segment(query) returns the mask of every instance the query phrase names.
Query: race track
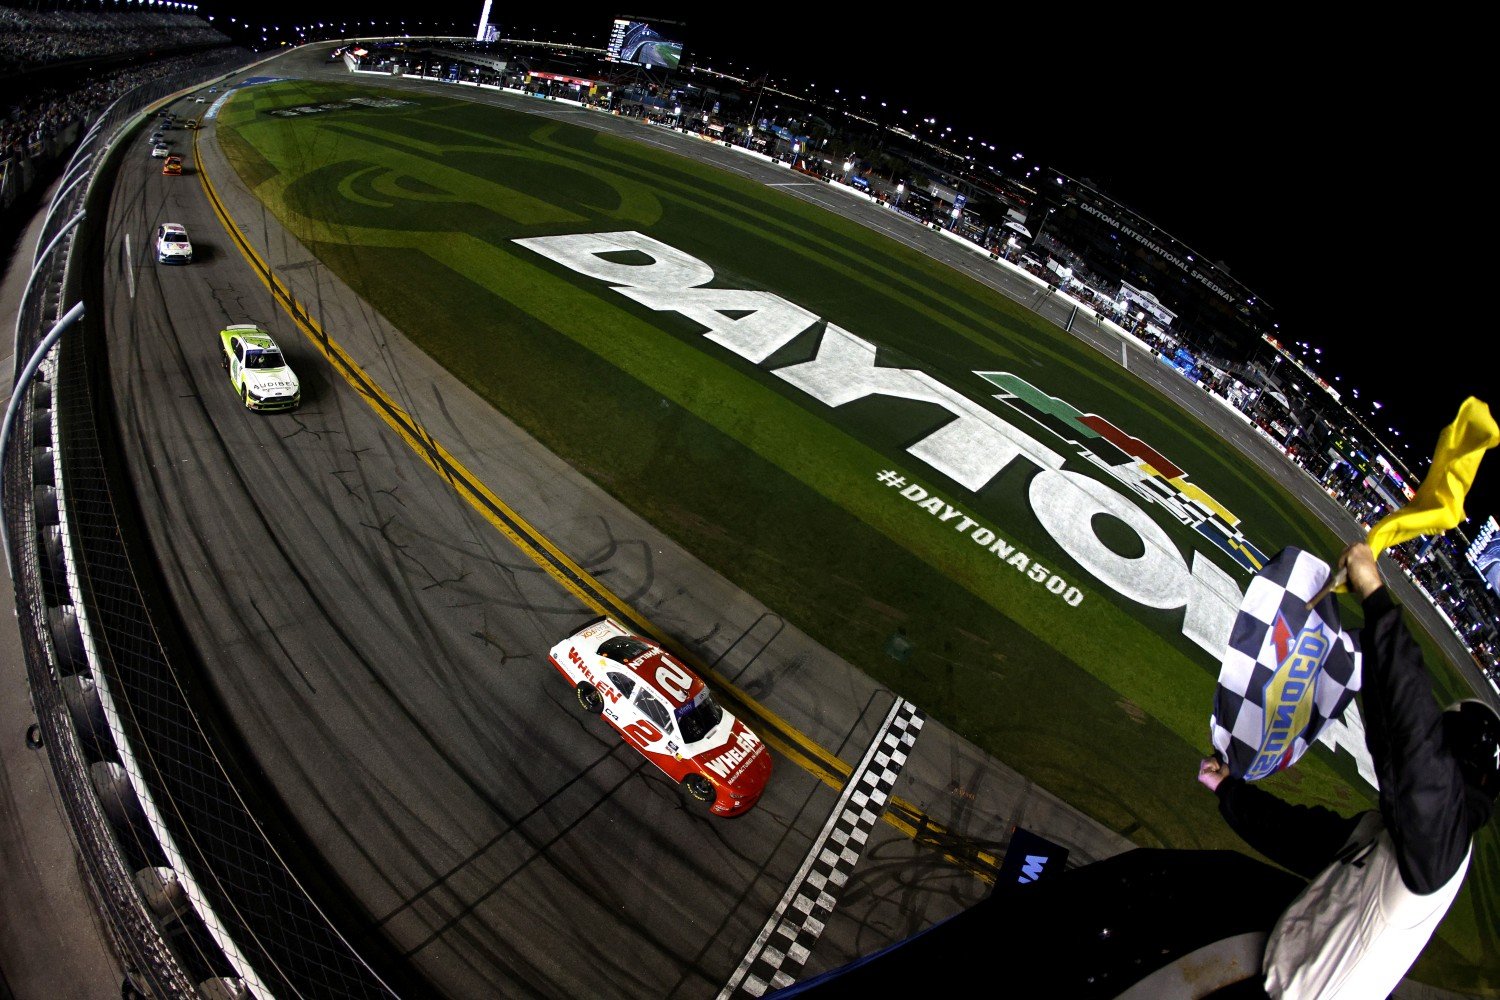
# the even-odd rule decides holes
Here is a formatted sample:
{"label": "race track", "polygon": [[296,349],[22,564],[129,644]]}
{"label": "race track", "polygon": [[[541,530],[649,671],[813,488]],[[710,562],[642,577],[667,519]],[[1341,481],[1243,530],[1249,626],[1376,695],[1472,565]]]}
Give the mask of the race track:
{"label": "race track", "polygon": [[[403,959],[445,996],[698,997],[753,991],[769,960],[754,945],[784,908],[846,805],[834,775],[856,774],[899,701],[719,578],[532,441],[411,346],[274,223],[221,158],[209,123],[183,177],[164,177],[139,134],[115,181],[105,237],[108,363],[122,445],[153,553],[191,649],[253,763],[295,820],[304,841],[369,918],[350,937]],[[677,790],[599,720],[584,717],[544,651],[595,613],[406,441],[359,381],[337,368],[276,302],[215,211],[208,183],[248,245],[273,268],[352,364],[474,479],[600,585],[781,722],[807,752],[842,764],[811,766],[780,752],[767,794],[747,817],[724,822],[690,809]],[[980,900],[1013,824],[1020,822],[1073,849],[1073,862],[1091,861],[1131,847],[928,720],[889,790],[905,815],[947,831],[940,845],[884,820],[864,823],[828,893],[832,911],[782,972],[803,979],[905,938]],[[218,329],[236,322],[260,322],[277,337],[304,386],[300,410],[264,416],[241,409],[218,362]],[[188,267],[156,264],[150,233],[165,220],[186,224],[198,256]],[[277,61],[282,75],[344,73],[304,50]],[[739,171],[771,170],[720,149],[714,152]],[[475,97],[528,110],[532,102],[486,92]],[[596,115],[626,135],[640,128]],[[179,152],[195,139],[174,131]],[[177,101],[179,115],[205,110]]]}

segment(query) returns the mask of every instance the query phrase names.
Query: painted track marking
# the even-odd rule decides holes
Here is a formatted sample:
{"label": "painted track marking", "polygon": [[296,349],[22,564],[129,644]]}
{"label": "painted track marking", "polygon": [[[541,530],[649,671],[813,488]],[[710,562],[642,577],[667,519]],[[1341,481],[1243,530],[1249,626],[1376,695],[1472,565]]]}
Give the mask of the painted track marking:
{"label": "painted track marking", "polygon": [[730,979],[718,995],[718,1000],[726,1000],[740,990],[757,997],[792,984],[822,931],[837,902],[837,892],[844,887],[875,824],[884,814],[892,789],[911,752],[925,717],[911,702],[897,698],[857,768],[847,782],[833,810],[781,900]]}

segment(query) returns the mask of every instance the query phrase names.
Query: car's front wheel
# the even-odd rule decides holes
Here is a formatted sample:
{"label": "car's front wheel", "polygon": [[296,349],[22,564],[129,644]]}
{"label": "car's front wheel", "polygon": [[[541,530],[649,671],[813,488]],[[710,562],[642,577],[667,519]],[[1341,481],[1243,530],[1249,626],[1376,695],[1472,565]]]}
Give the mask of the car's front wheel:
{"label": "car's front wheel", "polygon": [[712,801],[714,794],[713,784],[703,775],[695,772],[686,776],[681,783],[686,794],[696,801],[706,803]]}
{"label": "car's front wheel", "polygon": [[242,383],[240,391],[242,405],[249,410],[250,407],[250,402],[248,396],[248,389],[247,385]]}
{"label": "car's front wheel", "polygon": [[582,709],[587,713],[597,715],[601,713],[603,708],[603,698],[595,687],[586,683],[579,683],[575,688],[578,701]]}

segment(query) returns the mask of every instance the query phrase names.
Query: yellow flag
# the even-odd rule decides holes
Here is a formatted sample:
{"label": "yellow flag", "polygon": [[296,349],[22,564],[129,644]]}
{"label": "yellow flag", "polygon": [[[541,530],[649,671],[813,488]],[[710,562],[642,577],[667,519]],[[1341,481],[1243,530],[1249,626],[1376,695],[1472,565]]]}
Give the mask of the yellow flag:
{"label": "yellow flag", "polygon": [[1431,468],[1408,505],[1385,516],[1370,531],[1366,541],[1375,556],[1387,548],[1421,535],[1437,534],[1457,526],[1464,518],[1463,502],[1476,474],[1483,452],[1500,442],[1500,432],[1487,404],[1470,396],[1462,405],[1456,418],[1440,435]]}

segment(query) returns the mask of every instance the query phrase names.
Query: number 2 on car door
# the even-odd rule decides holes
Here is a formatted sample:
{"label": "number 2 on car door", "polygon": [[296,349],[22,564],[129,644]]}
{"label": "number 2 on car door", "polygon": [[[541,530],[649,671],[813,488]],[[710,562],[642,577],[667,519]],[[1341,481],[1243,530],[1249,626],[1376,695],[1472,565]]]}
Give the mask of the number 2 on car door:
{"label": "number 2 on car door", "polygon": [[663,735],[659,729],[649,721],[641,720],[625,727],[623,731],[624,735],[639,748],[643,750],[662,739]]}

